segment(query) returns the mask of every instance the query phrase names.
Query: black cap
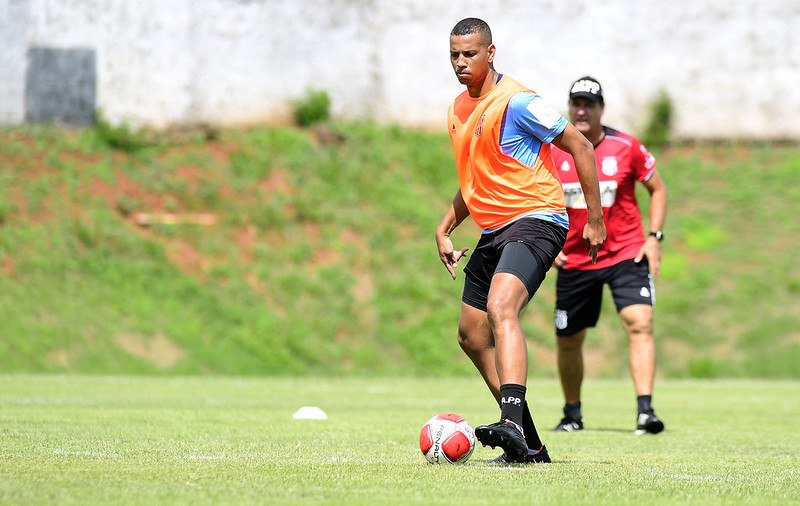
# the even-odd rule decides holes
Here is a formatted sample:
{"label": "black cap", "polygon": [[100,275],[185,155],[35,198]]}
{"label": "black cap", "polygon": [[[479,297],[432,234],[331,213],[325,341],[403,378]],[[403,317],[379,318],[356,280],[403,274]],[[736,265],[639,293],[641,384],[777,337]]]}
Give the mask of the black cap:
{"label": "black cap", "polygon": [[593,101],[602,103],[604,102],[602,88],[599,82],[594,78],[590,76],[584,76],[575,81],[570,88],[569,99],[579,98],[580,97],[589,99]]}

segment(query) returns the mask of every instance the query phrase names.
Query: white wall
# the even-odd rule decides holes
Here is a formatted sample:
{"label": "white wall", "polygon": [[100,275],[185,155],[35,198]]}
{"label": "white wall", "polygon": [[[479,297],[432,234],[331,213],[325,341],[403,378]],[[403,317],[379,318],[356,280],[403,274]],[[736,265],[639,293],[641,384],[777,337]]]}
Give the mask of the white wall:
{"label": "white wall", "polygon": [[0,0],[0,123],[15,124],[24,120],[24,88],[27,48],[34,46],[61,48],[93,48],[98,52],[97,104],[111,120],[151,126],[205,122],[224,125],[284,122],[290,117],[289,101],[304,95],[308,87],[327,90],[333,98],[333,114],[347,118],[374,118],[377,122],[441,128],[449,101],[462,90],[448,64],[448,33],[463,16],[481,17],[491,24],[498,53],[496,68],[534,89],[560,110],[565,111],[567,86],[576,78],[590,73],[600,80],[606,90],[606,123],[637,133],[646,120],[647,106],[663,87],[673,99],[675,115],[674,135],[679,138],[800,138],[800,2],[793,0],[651,0],[564,0],[557,2],[534,0],[461,1],[429,0]]}

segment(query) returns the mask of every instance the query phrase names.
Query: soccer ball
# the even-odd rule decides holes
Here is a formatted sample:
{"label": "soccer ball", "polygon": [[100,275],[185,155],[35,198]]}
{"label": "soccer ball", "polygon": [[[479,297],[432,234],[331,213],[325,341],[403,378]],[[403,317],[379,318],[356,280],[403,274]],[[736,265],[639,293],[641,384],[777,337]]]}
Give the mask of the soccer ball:
{"label": "soccer ball", "polygon": [[475,438],[472,426],[461,416],[449,413],[443,413],[435,416],[428,420],[422,428],[420,435],[420,449],[427,460],[431,463],[462,463],[467,461],[473,452],[475,445]]}

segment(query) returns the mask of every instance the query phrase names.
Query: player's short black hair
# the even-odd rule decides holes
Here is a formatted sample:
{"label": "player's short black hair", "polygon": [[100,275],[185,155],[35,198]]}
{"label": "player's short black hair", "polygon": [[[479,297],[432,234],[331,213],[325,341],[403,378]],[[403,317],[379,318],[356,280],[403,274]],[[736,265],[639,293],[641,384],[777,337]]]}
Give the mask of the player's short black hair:
{"label": "player's short black hair", "polygon": [[483,20],[476,18],[465,18],[458,22],[452,30],[450,34],[452,36],[461,36],[479,33],[486,44],[488,46],[492,44],[492,35],[489,25]]}

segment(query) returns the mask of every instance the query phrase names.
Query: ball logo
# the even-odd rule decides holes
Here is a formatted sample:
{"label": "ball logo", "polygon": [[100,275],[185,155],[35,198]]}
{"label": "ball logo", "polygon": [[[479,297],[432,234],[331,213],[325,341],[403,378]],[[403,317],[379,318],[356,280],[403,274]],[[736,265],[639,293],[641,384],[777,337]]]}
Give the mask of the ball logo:
{"label": "ball logo", "polygon": [[431,459],[437,463],[441,462],[440,461],[441,455],[440,456],[441,448],[441,444],[443,431],[444,427],[440,424],[436,431],[433,444]]}

